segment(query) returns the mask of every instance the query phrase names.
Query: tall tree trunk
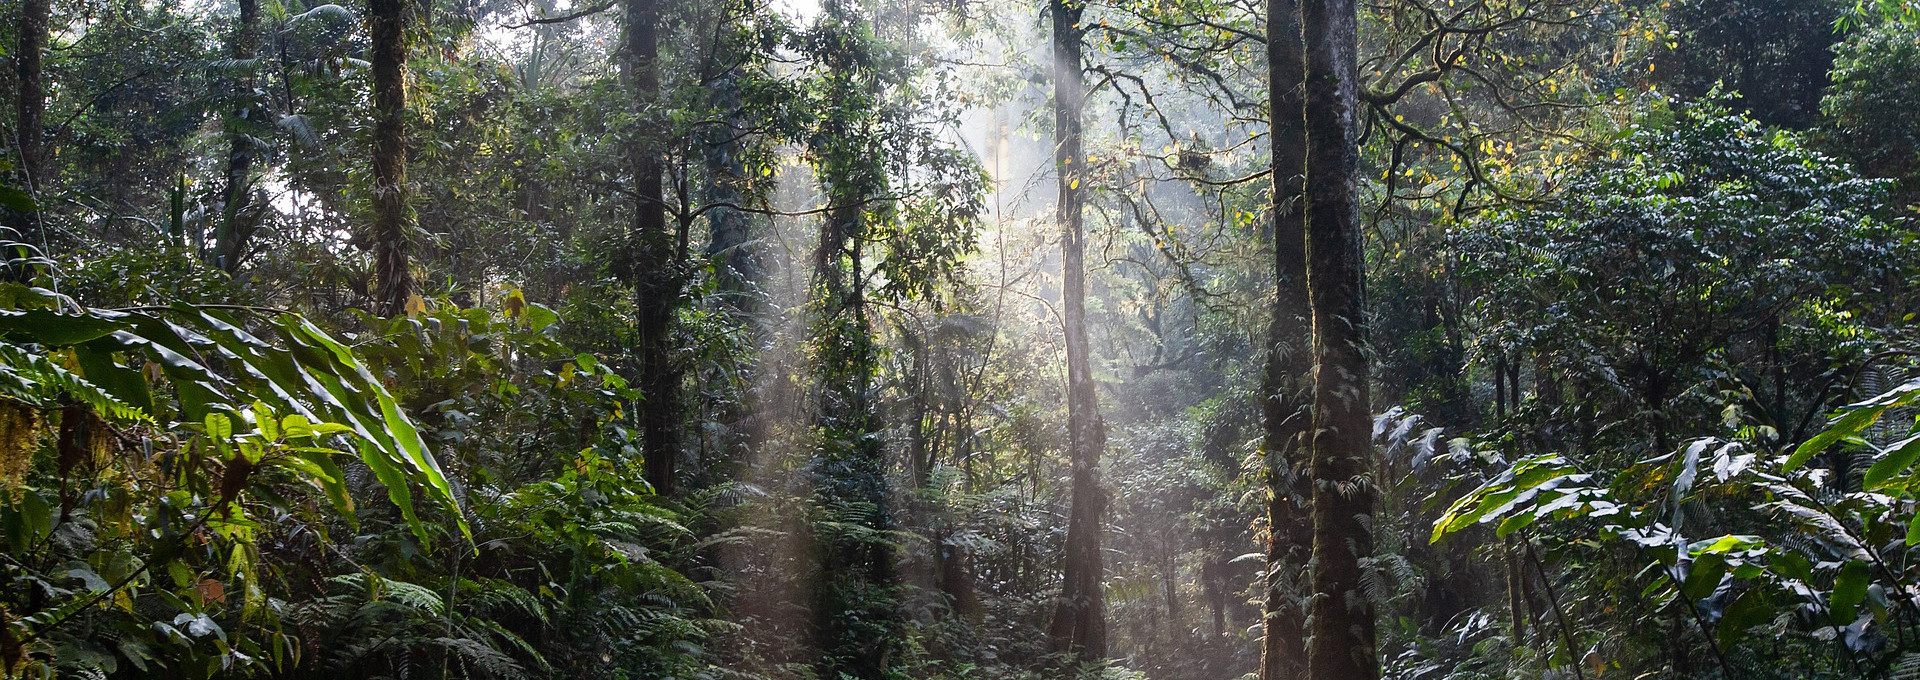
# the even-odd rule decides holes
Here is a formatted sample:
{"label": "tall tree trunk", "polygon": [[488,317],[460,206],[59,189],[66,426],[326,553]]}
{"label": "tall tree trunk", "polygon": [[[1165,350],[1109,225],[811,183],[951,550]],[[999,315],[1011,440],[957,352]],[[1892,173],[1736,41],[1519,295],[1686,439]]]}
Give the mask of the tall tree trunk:
{"label": "tall tree trunk", "polygon": [[893,552],[887,540],[874,538],[894,529],[887,501],[886,458],[880,435],[883,428],[871,398],[878,358],[865,297],[862,253],[867,219],[862,205],[878,192],[860,178],[875,176],[861,171],[832,184],[827,193],[832,208],[823,226],[816,273],[823,308],[815,336],[823,344],[820,363],[822,389],[820,424],[824,434],[814,476],[822,507],[836,523],[858,525],[866,531],[828,530],[823,546],[821,599],[818,610],[823,654],[819,677],[888,678],[899,634],[893,596],[894,578]]}
{"label": "tall tree trunk", "polygon": [[[18,45],[13,54],[15,66],[16,121],[15,131],[19,165],[16,176],[23,190],[40,201],[47,188],[44,118],[46,107],[43,60],[48,45],[51,16],[51,0],[20,0],[17,30]],[[12,214],[9,225],[18,232],[21,241],[45,248],[45,236],[38,211]]]}
{"label": "tall tree trunk", "polygon": [[673,320],[682,295],[681,264],[675,232],[669,229],[664,194],[664,120],[653,114],[660,101],[659,34],[663,7],[660,0],[627,0],[622,71],[640,117],[630,149],[636,202],[627,266],[636,294],[635,330],[639,365],[637,386],[646,402],[638,411],[646,478],[660,495],[674,494],[681,452],[680,372],[672,360]]}
{"label": "tall tree trunk", "polygon": [[760,264],[752,245],[752,220],[747,213],[733,207],[745,204],[744,186],[748,179],[740,157],[741,139],[747,125],[744,120],[739,81],[741,74],[735,69],[715,78],[709,87],[710,102],[726,125],[709,126],[704,158],[709,178],[707,201],[716,206],[709,211],[710,233],[707,256],[714,261],[719,294],[724,302],[739,315],[752,315],[756,310],[756,285],[760,278]]}
{"label": "tall tree trunk", "polygon": [[880,357],[866,293],[865,246],[873,237],[868,206],[887,194],[889,178],[876,118],[882,84],[871,67],[850,56],[862,50],[855,42],[873,40],[878,21],[861,13],[854,3],[826,2],[821,25],[845,32],[831,37],[847,48],[826,54],[828,102],[813,150],[828,206],[815,255],[814,292],[820,311],[813,324],[820,389],[819,440],[812,467],[819,513],[833,524],[815,522],[815,532],[823,538],[816,613],[821,655],[817,677],[880,680],[898,672],[891,664],[903,638],[897,603],[893,547],[886,534],[896,529],[888,499],[883,424],[872,395]]}
{"label": "tall tree trunk", "polygon": [[1103,662],[1107,655],[1107,635],[1102,590],[1101,523],[1106,498],[1100,484],[1099,461],[1105,445],[1105,429],[1099,411],[1095,382],[1091,372],[1085,313],[1085,277],[1082,185],[1090,178],[1082,148],[1082,113],[1085,97],[1081,25],[1085,0],[1050,0],[1054,65],[1055,156],[1058,179],[1058,218],[1062,228],[1062,257],[1063,321],[1067,361],[1069,450],[1071,462],[1071,504],[1065,550],[1063,593],[1052,623],[1053,648],[1080,661]]}
{"label": "tall tree trunk", "polygon": [[413,293],[409,261],[414,217],[408,205],[406,178],[407,150],[405,64],[408,58],[407,17],[406,0],[369,0],[369,18],[372,49],[373,101],[375,119],[372,162],[375,217],[372,245],[375,261],[377,312],[393,317],[403,313]]}
{"label": "tall tree trunk", "polygon": [[1302,25],[1307,47],[1306,108],[1310,172],[1306,186],[1308,202],[1308,276],[1314,335],[1314,391],[1310,473],[1313,484],[1313,597],[1309,614],[1308,675],[1312,680],[1374,680],[1379,677],[1373,608],[1363,588],[1362,565],[1374,550],[1370,528],[1375,492],[1370,472],[1371,442],[1370,370],[1366,344],[1363,249],[1356,192],[1358,126],[1356,48],[1356,6],[1354,0],[1303,0]]}
{"label": "tall tree trunk", "polygon": [[229,45],[231,58],[237,63],[232,67],[245,73],[233,79],[232,85],[238,108],[226,131],[229,147],[222,194],[222,222],[214,253],[215,265],[230,273],[237,270],[257,224],[257,214],[251,209],[254,142],[249,132],[256,122],[250,118],[257,110],[254,88],[253,66],[245,63],[256,58],[258,37],[258,0],[238,0],[239,13]]}
{"label": "tall tree trunk", "polygon": [[[723,125],[708,125],[704,139],[703,161],[708,175],[703,197],[711,207],[708,212],[709,237],[705,252],[717,278],[716,297],[739,333],[745,334],[747,346],[759,347],[767,333],[759,316],[762,270],[753,238],[754,219],[736,206],[745,206],[748,177],[740,154],[747,128],[740,88],[741,69],[734,68],[709,81],[708,100]],[[764,417],[760,416],[758,389],[748,388],[721,406],[718,418],[726,424],[715,459],[701,464],[702,473],[726,480],[747,461],[749,452],[757,451],[765,435]],[[758,374],[761,362],[756,352],[740,358],[739,371],[748,377]],[[740,384],[753,385],[759,383],[750,377]],[[730,59],[723,46],[721,59]]]}
{"label": "tall tree trunk", "polygon": [[1311,420],[1308,386],[1312,362],[1309,345],[1311,321],[1307,287],[1305,182],[1307,153],[1303,90],[1305,59],[1298,0],[1268,0],[1268,49],[1270,122],[1274,186],[1272,190],[1274,281],[1262,407],[1267,470],[1269,535],[1260,680],[1299,680],[1306,670],[1306,606],[1301,594],[1301,575],[1307,566],[1312,538],[1309,510],[1311,491],[1302,481],[1305,448],[1304,435]]}

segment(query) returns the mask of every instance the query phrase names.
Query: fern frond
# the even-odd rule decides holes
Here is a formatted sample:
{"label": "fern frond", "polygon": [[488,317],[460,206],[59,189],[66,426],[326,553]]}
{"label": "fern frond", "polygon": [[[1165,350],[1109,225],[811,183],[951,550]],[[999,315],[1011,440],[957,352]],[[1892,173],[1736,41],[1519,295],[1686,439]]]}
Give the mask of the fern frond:
{"label": "fern frond", "polygon": [[1888,669],[1888,677],[1892,680],[1920,680],[1920,653],[1908,652],[1895,659]]}
{"label": "fern frond", "polygon": [[56,364],[44,356],[10,343],[0,342],[0,396],[42,407],[51,406],[63,393],[86,404],[107,419],[123,422],[152,423],[152,418],[145,412],[112,396],[94,384]]}
{"label": "fern frond", "polygon": [[488,676],[499,678],[524,678],[529,677],[523,668],[508,655],[483,641],[471,638],[440,637],[433,640],[435,644],[455,653],[462,661],[480,669]]}

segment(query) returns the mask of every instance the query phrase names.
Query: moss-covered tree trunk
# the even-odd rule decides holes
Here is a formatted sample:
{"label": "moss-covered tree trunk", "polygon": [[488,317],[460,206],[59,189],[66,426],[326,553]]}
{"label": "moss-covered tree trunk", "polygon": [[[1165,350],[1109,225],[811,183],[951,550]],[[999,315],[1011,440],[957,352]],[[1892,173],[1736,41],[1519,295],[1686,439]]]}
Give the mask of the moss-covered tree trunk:
{"label": "moss-covered tree trunk", "polygon": [[381,314],[390,316],[403,314],[413,293],[409,259],[412,248],[413,218],[407,197],[406,62],[408,58],[407,15],[406,0],[369,0],[369,22],[372,57],[374,128],[372,157],[374,220],[371,242],[375,261],[375,309]]}
{"label": "moss-covered tree trunk", "polygon": [[1309,609],[1308,676],[1313,680],[1373,680],[1379,677],[1373,609],[1363,587],[1362,566],[1372,553],[1371,518],[1376,492],[1370,475],[1371,417],[1365,320],[1364,265],[1356,190],[1358,126],[1356,48],[1356,7],[1353,0],[1302,0],[1302,24],[1306,47],[1305,105],[1310,173],[1306,181],[1308,280],[1312,313],[1314,372],[1310,473],[1312,484],[1312,599]]}
{"label": "moss-covered tree trunk", "polygon": [[638,115],[628,143],[635,205],[626,260],[622,265],[632,281],[635,294],[635,348],[638,359],[636,387],[642,392],[644,403],[637,409],[646,477],[658,494],[674,494],[681,450],[681,372],[673,359],[674,319],[683,295],[683,244],[668,224],[664,190],[664,163],[667,142],[664,117],[658,115],[661,84],[660,32],[664,7],[660,0],[627,0],[622,59],[623,76]]}
{"label": "moss-covered tree trunk", "polygon": [[1309,506],[1311,489],[1300,482],[1305,470],[1305,434],[1311,419],[1309,381],[1312,364],[1306,254],[1306,205],[1303,195],[1308,151],[1304,114],[1303,83],[1305,67],[1298,0],[1268,0],[1268,40],[1269,92],[1273,187],[1272,191],[1274,280],[1262,407],[1267,482],[1269,535],[1260,680],[1295,680],[1304,677],[1306,662],[1305,600],[1301,597],[1312,540]]}
{"label": "moss-covered tree trunk", "polygon": [[[21,0],[16,28],[17,48],[12,55],[15,67],[16,116],[14,129],[18,164],[15,175],[24,190],[37,199],[43,199],[48,179],[45,152],[45,127],[46,95],[43,60],[48,44],[51,15],[51,0]],[[19,233],[20,240],[45,247],[40,215],[36,212],[11,213],[8,225]]]}

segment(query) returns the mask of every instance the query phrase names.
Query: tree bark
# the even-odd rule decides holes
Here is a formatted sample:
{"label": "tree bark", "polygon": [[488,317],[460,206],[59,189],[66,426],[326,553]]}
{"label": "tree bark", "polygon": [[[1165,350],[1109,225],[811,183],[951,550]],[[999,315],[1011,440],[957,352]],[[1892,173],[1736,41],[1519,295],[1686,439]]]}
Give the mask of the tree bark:
{"label": "tree bark", "polygon": [[743,206],[746,200],[742,187],[748,180],[744,166],[739,157],[742,131],[746,128],[739,84],[740,72],[736,69],[717,77],[708,88],[714,109],[727,124],[710,126],[704,159],[709,177],[707,200],[716,206],[709,211],[710,234],[707,255],[714,262],[718,293],[723,301],[739,316],[752,315],[756,310],[756,286],[761,273],[757,254],[752,246],[752,220],[746,212],[729,206]]}
{"label": "tree bark", "polygon": [[406,183],[407,148],[405,64],[408,58],[407,13],[405,0],[369,0],[369,18],[372,53],[371,67],[373,80],[374,130],[372,167],[375,220],[372,242],[375,264],[377,312],[383,315],[395,316],[405,313],[407,304],[413,293],[409,259],[412,247],[413,215],[409,207]]}
{"label": "tree bark", "polygon": [[663,10],[661,0],[627,0],[622,71],[639,115],[630,150],[636,202],[628,260],[624,265],[633,282],[636,298],[635,326],[638,360],[638,387],[646,401],[638,411],[646,478],[659,495],[674,494],[681,448],[681,373],[672,358],[674,315],[682,297],[681,261],[674,231],[669,228],[664,197],[664,138],[660,133],[664,121],[654,113],[660,102],[659,35]]}
{"label": "tree bark", "polygon": [[1302,484],[1305,435],[1311,416],[1308,388],[1312,361],[1309,344],[1311,321],[1307,287],[1305,182],[1307,153],[1303,81],[1306,66],[1298,0],[1268,0],[1268,40],[1269,94],[1273,188],[1272,192],[1274,281],[1262,407],[1267,470],[1269,535],[1260,680],[1299,680],[1306,668],[1305,602],[1300,596],[1301,575],[1307,566],[1312,538],[1309,510],[1311,490]]}
{"label": "tree bark", "polygon": [[1371,421],[1364,287],[1364,262],[1356,192],[1358,126],[1356,48],[1356,6],[1353,0],[1303,0],[1302,23],[1306,44],[1306,114],[1310,172],[1306,185],[1308,204],[1308,283],[1312,311],[1314,378],[1310,471],[1313,482],[1312,601],[1309,608],[1308,677],[1314,680],[1375,680],[1379,676],[1373,608],[1363,589],[1362,570],[1374,547],[1370,529],[1375,493],[1370,473]]}
{"label": "tree bark", "polygon": [[[254,160],[254,142],[247,129],[249,117],[255,110],[253,67],[237,64],[232,68],[245,70],[245,74],[233,79],[232,84],[238,107],[226,133],[229,138],[229,148],[222,192],[222,222],[214,253],[215,265],[229,273],[235,272],[244,256],[256,225],[256,214],[250,209],[252,194],[252,168]],[[256,58],[258,38],[258,0],[238,0],[239,13],[229,45],[230,56],[237,62],[245,62]]]}
{"label": "tree bark", "polygon": [[[43,59],[48,46],[51,17],[51,0],[21,0],[17,28],[18,47],[13,55],[15,65],[16,123],[14,130],[19,163],[16,175],[23,190],[38,201],[47,189],[44,121],[46,106]],[[46,249],[45,238],[39,211],[12,214],[9,226],[17,231],[21,241]]]}
{"label": "tree bark", "polygon": [[1100,484],[1099,461],[1105,445],[1105,429],[1099,411],[1095,382],[1091,372],[1085,313],[1085,277],[1082,185],[1090,178],[1082,149],[1082,114],[1085,97],[1080,20],[1084,10],[1084,0],[1050,0],[1054,65],[1055,156],[1058,179],[1058,216],[1062,229],[1062,295],[1068,382],[1069,453],[1072,465],[1069,522],[1066,540],[1063,591],[1052,624],[1053,649],[1081,662],[1103,662],[1107,655],[1107,635],[1102,591],[1101,522],[1106,498]]}
{"label": "tree bark", "polygon": [[[749,177],[740,156],[747,127],[739,80],[745,76],[740,68],[733,68],[712,79],[708,87],[709,104],[723,124],[708,126],[703,138],[703,160],[706,170],[705,200],[708,204],[708,241],[704,252],[717,280],[714,296],[748,346],[759,347],[768,333],[760,315],[762,270],[758,248],[753,242],[755,218],[735,206],[746,206]],[[700,474],[714,479],[730,479],[765,437],[765,420],[757,406],[759,390],[751,388],[723,401],[718,418],[726,425],[715,458],[700,465]],[[741,358],[738,368],[746,375],[754,375],[761,369],[756,353]],[[718,60],[730,59],[733,47],[722,39]],[[749,378],[745,384],[758,384]]]}

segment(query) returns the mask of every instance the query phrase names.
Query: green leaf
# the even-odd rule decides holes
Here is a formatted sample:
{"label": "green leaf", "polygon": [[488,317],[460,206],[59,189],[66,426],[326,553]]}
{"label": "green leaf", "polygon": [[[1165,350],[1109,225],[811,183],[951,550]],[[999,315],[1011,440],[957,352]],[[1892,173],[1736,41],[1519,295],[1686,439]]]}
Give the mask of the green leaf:
{"label": "green leaf", "polygon": [[[372,441],[397,448],[398,458],[411,468],[412,476],[425,487],[449,510],[463,536],[471,541],[471,531],[460,511],[459,505],[443,472],[416,428],[389,392],[371,375],[350,350],[304,319],[283,315],[278,322],[291,338],[325,349],[335,360],[341,377],[355,377],[356,394],[335,396],[354,397],[372,395],[383,425]],[[406,496],[405,479],[396,470],[384,475],[376,469],[376,476],[389,487],[390,495]],[[401,508],[412,523],[410,500]],[[416,525],[415,534],[426,541],[424,529]],[[389,479],[402,483],[396,491]],[[395,451],[382,451],[383,456],[392,457]]]}
{"label": "green leaf", "polygon": [[300,447],[295,450],[296,455],[279,459],[278,464],[303,473],[306,478],[322,490],[335,510],[352,521],[354,505],[346,487],[344,473],[331,457],[337,453],[333,450],[308,447]]}
{"label": "green leaf", "polygon": [[89,381],[51,362],[47,357],[8,343],[0,342],[0,395],[44,407],[51,407],[65,396],[83,402],[105,417],[121,421],[153,422],[147,413],[120,400]]}
{"label": "green leaf", "polygon": [[233,439],[233,429],[231,420],[228,416],[218,413],[207,414],[204,420],[204,425],[207,436],[217,441],[227,441]]}
{"label": "green leaf", "polygon": [[1783,465],[1783,470],[1790,472],[1805,464],[1812,456],[1845,439],[1855,437],[1872,425],[1889,409],[1910,405],[1920,398],[1920,379],[1915,379],[1864,402],[1852,406],[1832,421],[1829,427],[1800,445]]}
{"label": "green leaf", "polygon": [[1830,595],[1830,611],[1831,621],[1837,625],[1846,625],[1854,620],[1857,607],[1865,599],[1870,579],[1869,568],[1865,561],[1853,560],[1843,564]]}
{"label": "green leaf", "polygon": [[18,212],[30,213],[38,210],[37,204],[28,194],[15,187],[0,183],[0,205]]}
{"label": "green leaf", "polygon": [[1727,572],[1725,559],[1722,554],[1709,553],[1696,558],[1688,565],[1686,578],[1680,588],[1682,595],[1690,600],[1698,601],[1712,594],[1722,581]]}
{"label": "green leaf", "polygon": [[559,321],[559,315],[551,309],[543,305],[535,303],[528,305],[524,311],[525,320],[529,328],[534,331],[540,331]]}
{"label": "green leaf", "polygon": [[[0,507],[0,527],[4,528],[7,540],[14,554],[24,554],[29,547],[53,532],[53,509],[39,493],[28,490],[17,495],[10,504]],[[5,500],[5,496],[0,494],[0,500]]]}
{"label": "green leaf", "polygon": [[97,339],[126,328],[126,324],[98,316],[64,314],[46,310],[0,310],[0,333],[18,341],[58,347],[75,345]]}
{"label": "green leaf", "polygon": [[1714,539],[1697,542],[1689,546],[1689,554],[1696,557],[1709,554],[1722,554],[1752,550],[1765,547],[1765,540],[1757,536],[1747,535],[1727,535]]}
{"label": "green leaf", "polygon": [[74,347],[75,357],[84,378],[115,398],[149,414],[154,412],[153,400],[145,377],[138,371],[120,364],[113,356],[119,345],[110,339],[100,339]]}
{"label": "green leaf", "polygon": [[1884,488],[1889,485],[1889,480],[1911,468],[1920,456],[1920,435],[1915,435],[1894,444],[1868,469],[1863,478],[1863,484],[1869,490]]}
{"label": "green leaf", "polygon": [[1716,635],[1723,647],[1729,647],[1745,636],[1748,630],[1766,624],[1775,617],[1774,606],[1761,588],[1749,588],[1728,606],[1716,627]]}
{"label": "green leaf", "polygon": [[275,417],[273,411],[263,402],[256,401],[251,408],[255,424],[262,436],[270,441],[279,441],[281,434],[281,429],[278,421]]}
{"label": "green leaf", "polygon": [[1558,499],[1570,493],[1557,490],[1561,485],[1582,483],[1591,477],[1580,472],[1560,456],[1547,455],[1519,460],[1507,470],[1455,502],[1435,523],[1429,542],[1436,542],[1445,536],[1477,523],[1499,519],[1504,520],[1498,528],[1498,532],[1510,532],[1531,523],[1534,519],[1518,520],[1509,519],[1509,514],[1523,507],[1534,508],[1531,504],[1544,494],[1553,493],[1552,499]]}

